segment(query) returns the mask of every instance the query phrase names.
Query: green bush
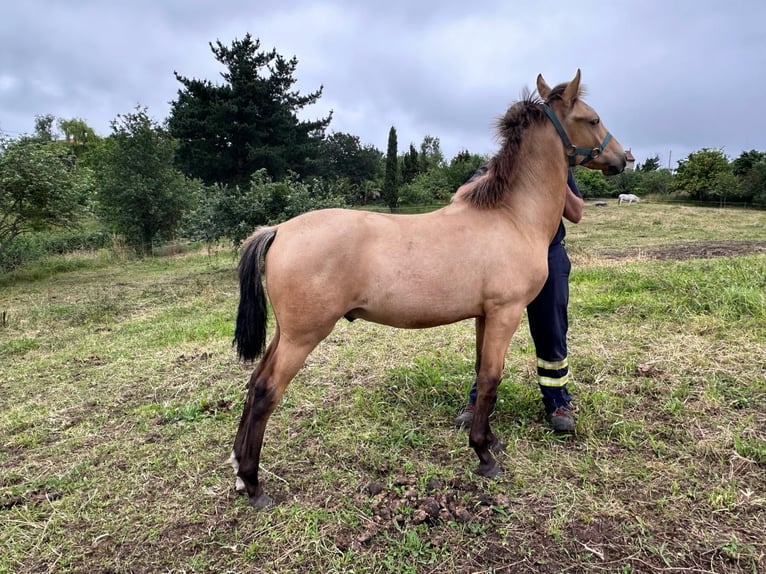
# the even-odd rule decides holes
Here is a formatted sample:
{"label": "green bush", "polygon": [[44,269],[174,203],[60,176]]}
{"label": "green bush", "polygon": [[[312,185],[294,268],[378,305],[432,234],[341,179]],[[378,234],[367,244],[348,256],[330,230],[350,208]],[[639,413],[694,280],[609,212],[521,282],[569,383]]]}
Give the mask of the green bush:
{"label": "green bush", "polygon": [[91,251],[107,247],[111,244],[111,235],[103,230],[92,230],[88,231],[73,231],[58,233],[46,233],[24,234],[16,237],[8,244],[7,248],[0,252],[0,272],[7,273],[25,264],[49,255],[59,255],[79,251]]}
{"label": "green bush", "polygon": [[0,250],[0,271],[4,273],[8,272],[28,262],[41,257],[44,253],[41,242],[32,235],[21,235],[10,241],[5,249]]}
{"label": "green bush", "polygon": [[346,207],[342,185],[319,179],[303,182],[293,173],[282,181],[272,182],[265,169],[254,172],[247,189],[236,186],[206,186],[200,189],[195,200],[195,207],[185,216],[181,231],[186,238],[210,243],[226,237],[237,245],[259,226],[276,224],[308,211],[332,207]]}

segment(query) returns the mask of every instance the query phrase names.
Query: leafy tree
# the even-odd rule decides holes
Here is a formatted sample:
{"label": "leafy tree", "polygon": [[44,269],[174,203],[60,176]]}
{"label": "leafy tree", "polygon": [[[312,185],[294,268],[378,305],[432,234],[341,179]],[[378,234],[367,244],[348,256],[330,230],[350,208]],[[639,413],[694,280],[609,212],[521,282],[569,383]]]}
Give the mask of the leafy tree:
{"label": "leafy tree", "polygon": [[375,180],[378,176],[383,155],[379,150],[372,145],[363,145],[358,136],[339,132],[332,132],[321,144],[321,151],[319,156],[322,176],[329,179],[346,179],[353,185],[361,185],[364,181]]}
{"label": "leafy tree", "polygon": [[477,169],[487,162],[487,158],[477,154],[471,154],[466,150],[462,150],[451,160],[449,165],[446,169],[447,178],[446,185],[446,190],[450,195],[453,193],[474,174]]}
{"label": "leafy tree", "polygon": [[735,201],[740,199],[739,180],[730,170],[718,172],[710,184],[709,189],[709,198],[718,200],[721,205],[725,205],[728,202]]}
{"label": "leafy tree", "polygon": [[578,188],[585,198],[589,198],[606,197],[610,195],[610,186],[608,182],[601,172],[594,170],[583,168],[578,168],[574,170],[574,177]]}
{"label": "leafy tree", "polygon": [[751,169],[758,163],[766,159],[766,152],[762,152],[754,150],[744,152],[732,162],[732,171],[735,176],[740,177],[746,176]]}
{"label": "leafy tree", "polygon": [[646,172],[641,172],[638,182],[637,195],[665,195],[669,193],[671,189],[673,176],[671,172],[667,169],[657,169],[657,170]]}
{"label": "leafy tree", "polygon": [[59,119],[57,123],[64,139],[55,143],[64,146],[70,150],[76,159],[77,174],[80,181],[81,197],[80,201],[92,212],[96,200],[95,195],[95,170],[98,155],[104,140],[83,120],[74,118],[72,119]]}
{"label": "leafy tree", "polygon": [[653,172],[659,169],[660,163],[659,156],[655,156],[651,158],[648,158],[644,164],[639,166],[638,171],[645,173]]}
{"label": "leafy tree", "polygon": [[396,208],[398,204],[399,169],[397,153],[397,135],[395,127],[392,126],[389,132],[385,167],[384,184],[382,192],[382,197],[388,207],[392,210]]}
{"label": "leafy tree", "polygon": [[421,143],[419,156],[420,168],[420,172],[425,172],[431,169],[441,167],[444,165],[444,157],[440,147],[440,142],[439,138],[428,135],[426,135]]}
{"label": "leafy tree", "polygon": [[63,132],[64,140],[79,160],[95,149],[97,145],[101,142],[101,139],[89,125],[83,120],[74,118],[72,119],[59,119],[58,122],[59,129]]}
{"label": "leafy tree", "polygon": [[741,179],[740,189],[742,198],[746,200],[751,201],[756,205],[766,207],[766,157],[760,161],[754,164]]}
{"label": "leafy tree", "polygon": [[46,114],[44,115],[39,115],[35,117],[35,126],[34,139],[35,139],[41,142],[50,142],[58,139],[58,135],[55,130],[55,123],[56,119],[54,115],[50,114]]}
{"label": "leafy tree", "polygon": [[111,124],[113,133],[106,141],[102,151],[97,172],[99,209],[102,219],[115,230],[124,235],[127,243],[143,253],[150,253],[154,239],[169,238],[180,221],[188,200],[186,194],[187,182],[184,176],[174,168],[173,161],[177,144],[167,131],[155,123],[149,116],[146,108],[137,106],[135,112],[118,116]]}
{"label": "leafy tree", "polygon": [[642,174],[639,172],[632,170],[626,170],[615,176],[609,177],[607,181],[611,190],[611,194],[614,198],[620,194],[640,193],[638,189]]}
{"label": "leafy tree", "polygon": [[187,176],[200,179],[208,184],[217,183],[248,186],[252,173],[265,168],[272,178],[281,180],[291,170],[303,176],[315,173],[320,144],[332,115],[315,121],[300,121],[297,115],[303,108],[318,101],[322,93],[322,88],[305,96],[292,89],[296,81],[294,75],[298,62],[296,58],[286,59],[275,51],[260,51],[260,41],[247,34],[242,40],[235,40],[229,48],[218,41],[210,46],[216,60],[227,69],[221,74],[224,84],[214,84],[207,80],[190,79],[175,73],[175,77],[182,85],[176,100],[172,102],[168,124],[171,134],[180,141],[177,156],[177,165]]}
{"label": "leafy tree", "polygon": [[685,159],[680,161],[674,179],[673,188],[696,200],[705,201],[712,197],[712,184],[720,174],[731,172],[731,167],[723,151],[704,148],[702,150],[692,153]]}
{"label": "leafy tree", "polygon": [[0,254],[4,251],[16,237],[24,233],[39,231],[52,227],[70,228],[76,227],[81,208],[80,198],[82,194],[73,156],[70,150],[35,138],[25,138],[14,141],[0,141]]}

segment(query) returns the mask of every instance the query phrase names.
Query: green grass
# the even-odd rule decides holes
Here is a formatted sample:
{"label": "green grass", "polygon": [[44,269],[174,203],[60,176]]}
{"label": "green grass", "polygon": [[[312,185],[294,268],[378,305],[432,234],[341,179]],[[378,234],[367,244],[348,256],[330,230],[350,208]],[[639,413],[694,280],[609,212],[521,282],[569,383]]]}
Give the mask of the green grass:
{"label": "green grass", "polygon": [[[509,348],[492,429],[506,446],[499,458],[505,473],[493,482],[480,477],[465,434],[450,427],[473,379],[474,339],[471,321],[424,331],[401,331],[362,322],[342,322],[311,355],[269,422],[262,460],[262,476],[276,507],[256,513],[233,490],[233,473],[225,463],[239,421],[249,369],[237,363],[231,342],[237,300],[236,261],[229,253],[190,253],[140,260],[113,257],[105,253],[43,261],[0,279],[0,381],[0,572],[413,572],[758,572],[766,569],[766,430],[762,410],[766,394],[766,213],[646,204],[587,209],[583,224],[568,227],[568,247],[572,260],[570,351],[578,435],[567,439],[552,434],[543,421],[534,374],[534,349],[524,321]],[[714,245],[719,257],[703,258]]]}

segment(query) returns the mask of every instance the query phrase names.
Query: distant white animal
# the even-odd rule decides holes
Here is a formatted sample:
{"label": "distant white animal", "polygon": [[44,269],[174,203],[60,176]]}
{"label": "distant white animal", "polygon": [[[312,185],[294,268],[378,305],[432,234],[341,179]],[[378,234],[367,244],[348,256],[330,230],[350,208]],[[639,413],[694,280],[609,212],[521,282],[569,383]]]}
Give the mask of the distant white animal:
{"label": "distant white animal", "polygon": [[618,204],[625,202],[629,204],[634,202],[639,203],[641,198],[633,194],[620,194],[618,197]]}

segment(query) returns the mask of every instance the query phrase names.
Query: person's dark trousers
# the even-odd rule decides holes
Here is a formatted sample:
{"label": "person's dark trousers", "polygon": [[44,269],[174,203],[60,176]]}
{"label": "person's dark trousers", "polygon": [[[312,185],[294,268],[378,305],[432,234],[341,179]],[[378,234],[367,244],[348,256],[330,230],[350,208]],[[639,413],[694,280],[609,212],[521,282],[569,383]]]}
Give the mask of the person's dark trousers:
{"label": "person's dark trousers", "polygon": [[567,349],[569,282],[571,265],[563,243],[554,243],[549,247],[548,258],[549,274],[541,292],[527,307],[527,311],[530,330],[536,350],[538,381],[542,394],[546,412],[550,413],[559,407],[567,407],[571,399],[566,386],[569,375]]}

